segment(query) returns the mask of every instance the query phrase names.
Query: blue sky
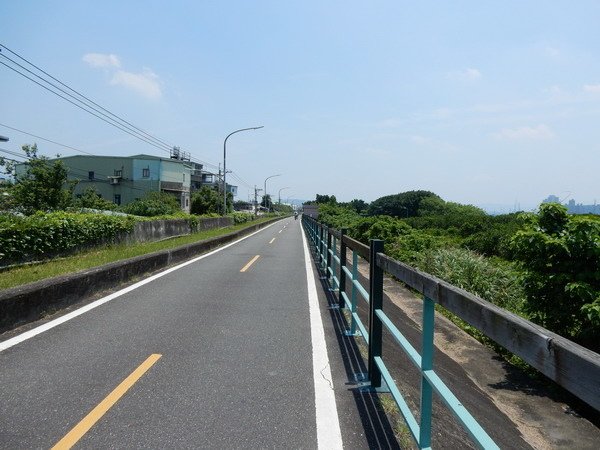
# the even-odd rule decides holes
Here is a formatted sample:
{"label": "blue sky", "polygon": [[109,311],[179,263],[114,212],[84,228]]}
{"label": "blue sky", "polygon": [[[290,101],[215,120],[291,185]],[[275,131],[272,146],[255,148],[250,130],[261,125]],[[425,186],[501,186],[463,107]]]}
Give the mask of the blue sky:
{"label": "blue sky", "polygon": [[[501,208],[533,208],[549,194],[586,203],[599,200],[600,129],[600,1],[452,1],[362,1],[103,1],[7,1],[0,3],[0,42],[131,123],[215,166],[222,162],[223,138],[238,128],[265,125],[262,130],[237,134],[228,140],[227,165],[238,178],[239,198],[246,200],[254,185],[262,186],[266,176],[282,173],[267,185],[271,195],[286,187],[281,197],[312,199],[316,193],[336,195],[339,200],[367,199],[414,189],[428,189],[451,201]],[[101,122],[0,65],[0,122],[94,154],[166,154]],[[0,147],[14,152],[23,144],[37,141],[42,153],[69,155],[77,153],[0,126],[0,133],[12,139]]]}

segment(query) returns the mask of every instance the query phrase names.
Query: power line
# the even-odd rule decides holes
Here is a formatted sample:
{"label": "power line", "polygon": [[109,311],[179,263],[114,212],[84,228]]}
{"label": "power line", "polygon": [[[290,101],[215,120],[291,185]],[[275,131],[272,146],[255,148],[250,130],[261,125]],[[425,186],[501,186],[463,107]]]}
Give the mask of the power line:
{"label": "power line", "polygon": [[[50,81],[39,75],[0,52],[0,55],[22,69],[73,99],[86,107],[91,109],[109,120],[118,124],[128,129],[135,134],[170,149],[174,146],[157,138],[132,124],[124,119],[98,104],[79,92],[62,82],[45,71],[0,43],[0,46],[4,48],[17,57],[31,66],[38,70],[70,91],[76,94],[76,96],[63,89]],[[91,113],[88,109],[84,109],[88,112]]]}
{"label": "power line", "polygon": [[[0,43],[0,55],[13,64],[24,70],[53,88],[40,83],[21,71],[1,61],[0,63],[20,75],[57,96],[110,125],[128,134],[161,150],[170,153],[173,145],[158,138],[138,127],[95,102],[42,69],[33,63],[4,45]],[[59,86],[10,58],[1,52],[1,48],[3,48],[24,62],[67,89],[67,91]],[[199,163],[216,168],[216,165],[197,159]]]}
{"label": "power line", "polygon": [[88,110],[84,107],[80,105],[42,84],[38,82],[32,78],[12,67],[1,61],[0,63],[36,84],[59,97],[105,122],[136,138],[141,140],[163,151],[171,152],[169,150],[149,140],[135,134],[122,127],[115,123],[113,123],[93,112]]}
{"label": "power line", "polygon": [[236,179],[242,184],[246,187],[250,189],[254,189],[255,188],[240,177],[234,172],[231,172],[232,177]]}
{"label": "power line", "polygon": [[[173,145],[160,139],[140,128],[109,110],[55,77],[43,69],[16,52],[0,43],[0,56],[14,65],[14,67],[2,61],[0,63],[11,70],[48,91],[79,108],[91,115],[124,132],[163,151],[170,153]],[[3,48],[24,63],[30,66],[42,74],[36,73],[29,68],[2,53]],[[195,158],[189,159],[209,167],[218,168],[215,164]],[[84,153],[89,153],[61,144],[57,144]],[[48,139],[47,141],[55,143]]]}
{"label": "power line", "polygon": [[4,149],[0,149],[3,153],[10,154],[10,155],[22,158],[26,158],[23,155],[9,150]]}
{"label": "power line", "polygon": [[7,125],[0,122],[0,126],[4,127],[35,138],[66,148],[79,152],[93,156],[97,156],[95,154],[64,144],[33,134]]}

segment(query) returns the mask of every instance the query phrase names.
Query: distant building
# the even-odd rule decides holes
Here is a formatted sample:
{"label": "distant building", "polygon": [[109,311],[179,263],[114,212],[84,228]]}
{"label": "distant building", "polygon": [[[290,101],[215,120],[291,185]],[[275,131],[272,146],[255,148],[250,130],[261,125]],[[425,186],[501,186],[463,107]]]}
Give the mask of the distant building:
{"label": "distant building", "polygon": [[554,195],[549,195],[544,201],[543,199],[543,203],[560,203],[560,198]]}
{"label": "distant building", "polygon": [[[220,187],[218,176],[204,171],[202,164],[191,162],[187,154],[174,149],[170,158],[165,158],[142,154],[130,156],[112,156],[78,155],[58,158],[68,170],[68,179],[77,181],[74,191],[75,196],[81,195],[86,189],[91,187],[106,200],[113,202],[118,205],[126,205],[144,196],[149,192],[166,192],[177,198],[183,211],[190,212],[191,194],[203,186]],[[17,175],[24,173],[28,166],[24,163],[16,166]],[[237,194],[237,187],[227,184],[228,191]]]}
{"label": "distant building", "polygon": [[302,210],[303,208],[303,215],[314,218],[314,219],[318,219],[319,216],[318,205],[303,205]]}
{"label": "distant building", "polygon": [[144,196],[149,192],[165,192],[174,196],[179,200],[182,210],[189,212],[190,204],[191,178],[192,168],[189,162],[170,158],[163,158],[141,154],[127,157],[81,155],[59,158],[68,170],[68,179],[78,181],[74,191],[74,195],[80,195],[88,188],[92,187],[105,199],[113,202],[118,205],[126,205]]}
{"label": "distant building", "polygon": [[[573,198],[565,205],[569,214],[593,214],[600,215],[600,205],[595,203],[591,205],[578,204]],[[551,195],[542,202],[544,203],[560,203],[560,199],[555,195]]]}

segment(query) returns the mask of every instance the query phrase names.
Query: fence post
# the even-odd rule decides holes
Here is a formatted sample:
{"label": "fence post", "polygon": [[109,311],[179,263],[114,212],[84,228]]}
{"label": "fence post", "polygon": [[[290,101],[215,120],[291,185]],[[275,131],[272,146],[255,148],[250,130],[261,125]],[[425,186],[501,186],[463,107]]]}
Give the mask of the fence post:
{"label": "fence post", "polygon": [[384,242],[381,240],[370,240],[370,290],[369,301],[370,305],[369,316],[369,339],[368,372],[369,380],[371,383],[371,388],[377,388],[381,387],[381,373],[375,362],[375,357],[381,357],[382,351],[382,324],[381,319],[375,314],[375,310],[382,309],[383,299],[383,270],[377,266],[376,259],[376,254],[384,252]]}
{"label": "fence post", "polygon": [[350,333],[352,335],[356,335],[356,319],[354,315],[357,309],[357,291],[355,283],[358,277],[358,256],[357,252],[353,248],[352,252],[353,254],[352,271],[352,278],[351,301],[351,309],[352,317]]}
{"label": "fence post", "polygon": [[319,222],[318,227],[318,244],[319,264],[319,268],[321,268],[322,258],[323,235],[323,226]]}
{"label": "fence post", "polygon": [[346,274],[344,270],[346,266],[347,252],[347,247],[344,241],[344,237],[347,231],[346,227],[340,230],[340,264],[339,271],[340,269],[339,287],[338,298],[339,308],[345,308],[345,302],[342,293],[344,293],[346,288]]}
{"label": "fence post", "polygon": [[427,448],[431,446],[431,428],[432,406],[432,388],[424,375],[424,371],[433,369],[434,333],[435,302],[426,296],[423,301],[423,316],[422,339],[421,374],[420,426],[419,444],[420,448]]}
{"label": "fence post", "polygon": [[325,274],[328,280],[330,277],[329,272],[329,268],[333,267],[332,266],[332,257],[330,251],[332,248],[332,235],[330,231],[330,227],[327,227],[327,238],[326,259],[326,263]]}

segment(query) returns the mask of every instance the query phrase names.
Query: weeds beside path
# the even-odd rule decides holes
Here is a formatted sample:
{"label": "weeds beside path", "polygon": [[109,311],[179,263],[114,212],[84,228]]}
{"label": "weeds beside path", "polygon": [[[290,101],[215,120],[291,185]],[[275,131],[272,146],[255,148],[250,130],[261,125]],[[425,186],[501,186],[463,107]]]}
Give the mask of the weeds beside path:
{"label": "weeds beside path", "polygon": [[39,263],[16,267],[0,272],[0,290],[9,288],[40,280],[70,273],[154,252],[178,247],[244,229],[269,220],[272,218],[265,218],[219,229],[201,231],[188,235],[156,242],[133,244],[124,244],[110,245],[80,252],[76,254]]}

